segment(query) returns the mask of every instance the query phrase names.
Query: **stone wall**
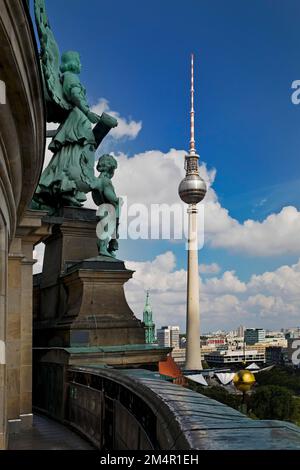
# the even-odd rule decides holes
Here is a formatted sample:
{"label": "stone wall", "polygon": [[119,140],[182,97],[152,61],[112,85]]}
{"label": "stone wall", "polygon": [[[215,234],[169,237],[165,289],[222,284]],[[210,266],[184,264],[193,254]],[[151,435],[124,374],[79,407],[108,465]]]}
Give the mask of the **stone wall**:
{"label": "stone wall", "polygon": [[0,210],[0,449],[4,448],[6,444],[6,395],[5,391],[6,383],[6,306],[7,275],[7,232],[3,217]]}
{"label": "stone wall", "polygon": [[[29,219],[24,233],[21,228],[27,206],[38,182],[44,159],[45,131],[45,117],[42,84],[37,51],[32,24],[29,15],[27,2],[20,0],[0,0],[0,74],[1,92],[0,115],[0,294],[0,449],[7,447],[7,421],[10,417],[13,423],[21,423],[23,414],[25,423],[31,412],[31,292],[32,255],[33,245],[39,237],[31,236],[41,225],[40,214],[36,214]],[[27,235],[27,240],[22,238]]]}

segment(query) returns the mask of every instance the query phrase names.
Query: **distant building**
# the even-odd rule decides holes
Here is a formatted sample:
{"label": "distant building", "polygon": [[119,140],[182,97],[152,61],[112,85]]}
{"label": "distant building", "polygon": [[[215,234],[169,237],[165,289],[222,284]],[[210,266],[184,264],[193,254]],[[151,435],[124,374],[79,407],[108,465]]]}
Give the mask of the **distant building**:
{"label": "distant building", "polygon": [[207,346],[214,347],[222,346],[226,344],[226,339],[223,337],[218,337],[214,338],[211,338],[207,339],[206,344]]}
{"label": "distant building", "polygon": [[280,331],[274,330],[272,331],[268,330],[267,329],[266,334],[267,339],[268,337],[277,338],[284,338],[284,334]]}
{"label": "distant building", "polygon": [[[173,359],[179,366],[183,366],[185,365],[186,357],[186,350],[185,348],[181,348],[179,349],[174,349],[171,354],[171,355]],[[206,347],[207,346],[202,346],[201,349],[201,360],[203,361],[205,358],[205,354],[211,351],[211,349]]]}
{"label": "distant building", "polygon": [[155,325],[153,321],[153,314],[151,306],[149,302],[149,292],[148,290],[147,295],[146,302],[143,313],[143,320],[145,327],[145,338],[146,344],[153,344],[155,341]]}
{"label": "distant building", "polygon": [[162,327],[162,328],[157,330],[157,341],[159,346],[162,347],[170,347],[170,330],[166,327]]}
{"label": "distant building", "polygon": [[260,352],[256,350],[244,350],[246,351],[238,350],[233,351],[231,350],[223,350],[221,351],[215,351],[205,355],[205,359],[209,365],[220,365],[239,364],[244,362],[249,363],[255,362],[256,363],[265,363],[265,352]]}
{"label": "distant building", "polygon": [[157,339],[159,346],[164,347],[172,347],[175,349],[179,349],[180,345],[180,330],[179,326],[163,326],[162,328],[157,330]]}
{"label": "distant building", "polygon": [[245,327],[241,325],[241,326],[238,327],[235,333],[236,333],[236,336],[242,338],[240,337],[244,337],[245,329],[246,329]]}
{"label": "distant building", "polygon": [[170,327],[169,327],[171,332],[170,339],[171,343],[170,346],[176,349],[178,349],[180,346],[180,330],[179,326],[172,326]]}
{"label": "distant building", "polygon": [[255,328],[257,329],[248,329],[248,327],[245,331],[244,336],[244,340],[247,345],[253,345],[256,343],[265,342],[266,332],[264,329]]}
{"label": "distant building", "polygon": [[300,337],[300,328],[293,328],[295,329],[291,329],[285,332],[285,337],[287,340],[290,339],[296,339]]}
{"label": "distant building", "polygon": [[176,364],[177,364],[180,366],[184,366],[186,361],[186,348],[182,348],[178,349],[174,349],[171,354],[172,357]]}
{"label": "distant building", "polygon": [[[257,343],[254,345],[247,345],[247,351],[251,351],[256,350],[258,352],[265,354],[266,348],[266,347],[265,343]],[[239,348],[242,349],[244,350],[244,348]]]}
{"label": "distant building", "polygon": [[264,345],[266,347],[276,346],[283,347],[287,347],[287,340],[283,337],[284,338],[278,337],[266,337],[266,339],[258,344]]}
{"label": "distant building", "polygon": [[201,337],[201,345],[210,347],[212,349],[216,349],[217,347],[221,347],[227,344],[227,340],[225,336],[223,335],[208,335]]}
{"label": "distant building", "polygon": [[283,348],[280,346],[272,346],[266,348],[266,362],[268,363],[277,364],[281,364],[283,361]]}

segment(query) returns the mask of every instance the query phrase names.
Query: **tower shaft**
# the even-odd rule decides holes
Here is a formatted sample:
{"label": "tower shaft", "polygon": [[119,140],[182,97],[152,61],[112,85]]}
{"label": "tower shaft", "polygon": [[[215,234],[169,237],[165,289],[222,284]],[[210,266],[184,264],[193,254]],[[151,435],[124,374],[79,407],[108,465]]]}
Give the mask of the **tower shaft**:
{"label": "tower shaft", "polygon": [[198,233],[197,235],[198,225],[197,221],[198,213],[196,204],[191,204],[188,209],[189,234],[188,235],[188,263],[187,286],[187,322],[186,361],[185,369],[190,370],[202,370],[200,342],[200,310],[199,287],[198,247]]}

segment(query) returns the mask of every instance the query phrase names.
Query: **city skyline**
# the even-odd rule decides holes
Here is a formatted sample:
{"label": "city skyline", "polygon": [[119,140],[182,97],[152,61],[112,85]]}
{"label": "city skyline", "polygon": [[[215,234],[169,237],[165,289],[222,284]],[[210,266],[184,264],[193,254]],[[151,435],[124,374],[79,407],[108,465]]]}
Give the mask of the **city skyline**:
{"label": "city skyline", "polygon": [[[130,0],[130,8],[118,1],[114,4],[120,13],[112,28],[110,21],[111,7],[102,3],[100,16],[94,13],[100,9],[96,0],[91,0],[83,13],[81,0],[72,1],[72,21],[68,21],[69,0],[63,3],[53,0],[49,4],[49,15],[57,17],[54,28],[62,50],[71,48],[80,50],[83,65],[82,80],[89,91],[89,100],[97,111],[104,110],[117,113],[121,119],[113,138],[107,141],[105,150],[117,153],[119,169],[114,182],[119,193],[143,204],[177,202],[177,186],[183,175],[183,162],[189,130],[186,119],[189,108],[188,65],[191,51],[195,53],[197,60],[197,77],[196,89],[197,121],[196,136],[202,164],[200,173],[210,185],[205,206],[205,245],[200,254],[202,331],[233,328],[235,323],[245,323],[267,328],[279,328],[298,323],[300,304],[298,289],[300,281],[300,261],[299,164],[297,135],[300,123],[300,107],[291,102],[291,83],[300,78],[297,42],[300,37],[297,20],[300,8],[294,0],[283,6],[278,0],[271,3],[254,1],[248,6],[236,1],[207,3],[190,0],[183,7],[180,1],[153,2],[151,8],[140,8],[138,2]],[[172,319],[183,328],[185,323],[186,254],[181,244],[165,241],[133,240],[121,242],[120,257],[128,261],[128,267],[136,270],[135,278],[127,287],[127,298],[136,315],[142,316],[145,289],[151,288],[153,310],[160,323],[169,324]],[[89,24],[89,34],[76,37],[72,33],[73,23],[82,20],[83,32]],[[191,22],[192,35],[182,35],[181,23],[185,20]],[[166,28],[171,10],[172,28]],[[153,47],[154,42],[162,44],[161,48]],[[147,23],[141,21],[147,12]],[[155,41],[152,35],[155,24]]]}
{"label": "city skyline", "polygon": [[[259,329],[259,328],[253,325],[252,326],[248,325],[239,325],[234,328],[229,330],[223,330],[205,331],[201,332],[200,337],[202,336],[219,335],[232,333],[237,333],[237,331],[242,327],[245,329]],[[296,330],[300,332],[300,324],[299,326],[295,325],[296,326],[290,326],[286,328],[281,328],[277,330],[271,329],[265,329],[266,333],[281,333]],[[165,325],[163,324],[157,324],[156,331],[157,331],[165,327]],[[185,335],[185,329],[182,330],[179,326],[180,331],[180,335],[183,336]],[[178,327],[178,325],[173,324],[175,325],[168,325],[168,328],[173,326],[174,327]],[[236,334],[236,337],[240,335]]]}

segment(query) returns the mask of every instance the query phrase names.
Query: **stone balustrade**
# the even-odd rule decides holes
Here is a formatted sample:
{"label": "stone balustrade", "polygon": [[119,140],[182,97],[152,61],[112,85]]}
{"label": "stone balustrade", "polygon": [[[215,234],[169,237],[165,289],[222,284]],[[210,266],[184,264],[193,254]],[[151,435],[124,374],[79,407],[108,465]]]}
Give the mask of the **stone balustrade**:
{"label": "stone balustrade", "polygon": [[[148,450],[152,449],[175,450],[186,450],[190,449],[203,450],[300,449],[300,428],[287,422],[253,420],[233,409],[207,397],[185,388],[163,380],[158,373],[140,369],[118,370],[101,366],[69,368],[62,384],[63,375],[54,370],[51,364],[52,370],[48,378],[48,391],[41,388],[35,392],[36,405],[39,409],[45,411],[53,417],[69,424],[87,438],[98,448],[104,450]],[[47,383],[45,373],[47,364],[39,382],[41,386]]]}

